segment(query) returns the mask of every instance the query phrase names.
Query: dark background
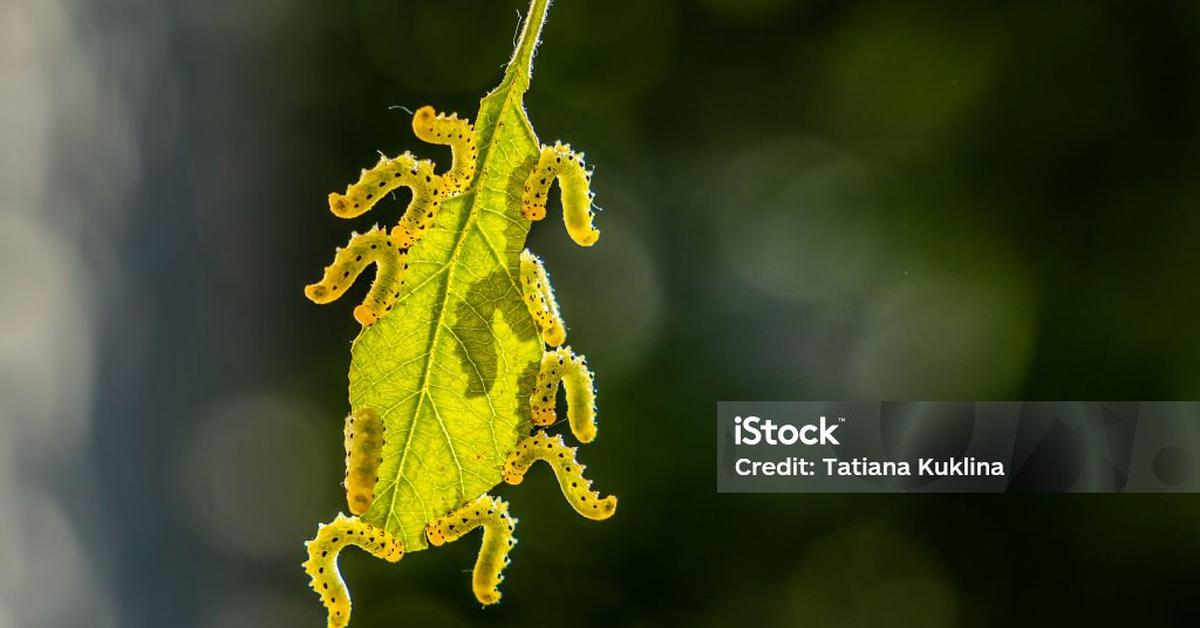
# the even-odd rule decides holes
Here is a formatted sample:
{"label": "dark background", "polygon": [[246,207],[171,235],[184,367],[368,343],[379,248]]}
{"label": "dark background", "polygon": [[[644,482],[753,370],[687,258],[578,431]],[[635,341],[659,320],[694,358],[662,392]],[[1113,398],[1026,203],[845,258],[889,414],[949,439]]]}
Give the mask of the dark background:
{"label": "dark background", "polygon": [[[545,471],[499,491],[521,520],[500,606],[481,610],[469,590],[476,538],[389,565],[350,550],[341,562],[355,600],[353,626],[948,626],[1181,625],[1196,608],[1200,499],[1194,496],[835,496],[715,494],[712,418],[717,399],[1195,399],[1200,397],[1200,8],[1195,2],[908,3],[764,0],[647,1],[559,0],[550,12],[526,105],[542,142],[561,138],[588,153],[604,236],[592,250],[573,246],[556,219],[536,225],[529,244],[549,265],[575,348],[588,356],[599,383],[600,438],[580,451],[598,488],[620,495],[618,516],[599,524],[575,516]],[[416,141],[404,110],[426,104],[471,117],[507,61],[522,1],[12,0],[4,7],[3,246],[3,442],[0,446],[0,626],[321,626],[325,616],[300,567],[304,540],[341,508],[341,436],[353,303],[316,307],[302,295],[350,232],[390,218],[385,209],[355,222],[332,217],[324,199],[378,159],[408,149],[446,164],[448,152]]]}

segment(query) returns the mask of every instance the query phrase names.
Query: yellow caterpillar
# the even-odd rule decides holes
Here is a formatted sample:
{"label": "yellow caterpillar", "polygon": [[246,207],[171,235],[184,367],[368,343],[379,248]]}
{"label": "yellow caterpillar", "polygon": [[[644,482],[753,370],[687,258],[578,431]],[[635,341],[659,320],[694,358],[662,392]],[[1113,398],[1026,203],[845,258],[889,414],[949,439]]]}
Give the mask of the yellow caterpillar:
{"label": "yellow caterpillar", "polygon": [[447,145],[452,147],[452,164],[450,170],[442,175],[446,189],[452,194],[464,191],[474,177],[477,151],[474,128],[469,121],[458,118],[456,114],[447,115],[435,112],[432,106],[423,106],[414,114],[412,126],[415,134],[418,138],[432,144]]}
{"label": "yellow caterpillar", "polygon": [[344,482],[349,511],[356,515],[361,515],[369,508],[374,496],[374,488],[378,480],[377,474],[382,458],[383,447],[386,443],[384,423],[377,413],[369,410],[363,410],[346,416],[344,432],[344,444],[346,455],[346,473]]}
{"label": "yellow caterpillar", "polygon": [[354,317],[364,326],[369,326],[390,311],[400,296],[405,281],[403,277],[408,268],[408,252],[397,245],[393,238],[377,226],[364,234],[353,234],[347,247],[336,249],[334,262],[325,269],[322,280],[305,288],[305,295],[316,303],[327,303],[339,298],[369,264],[375,263],[378,269],[366,299],[354,309]]}
{"label": "yellow caterpillar", "polygon": [[556,420],[556,399],[560,382],[566,387],[568,421],[575,436],[583,443],[591,442],[596,436],[596,418],[593,376],[584,358],[573,353],[569,347],[561,347],[545,353],[542,359],[540,372],[531,396],[532,419],[535,425],[549,426]]}
{"label": "yellow caterpillar", "polygon": [[432,546],[438,546],[457,540],[477,527],[484,527],[483,539],[473,573],[473,590],[478,600],[483,604],[491,604],[499,601],[501,595],[498,588],[503,579],[502,571],[509,563],[508,552],[517,543],[513,534],[517,520],[509,515],[507,502],[488,495],[484,495],[454,512],[429,523],[426,528],[426,536]]}
{"label": "yellow caterpillar", "polygon": [[593,226],[592,197],[590,190],[590,174],[584,168],[583,154],[571,151],[570,146],[556,142],[553,147],[545,147],[540,154],[536,168],[524,188],[522,199],[522,214],[531,221],[538,221],[545,217],[547,196],[551,182],[557,177],[560,185],[564,222],[569,235],[580,246],[590,246],[598,240],[600,232]]}
{"label": "yellow caterpillar", "polygon": [[566,333],[549,278],[540,260],[532,253],[525,249],[520,256],[520,274],[523,290],[523,297],[540,330],[542,330],[543,340],[550,346],[556,347],[564,343]]}
{"label": "yellow caterpillar", "polygon": [[402,558],[404,551],[402,543],[382,529],[363,522],[357,518],[348,518],[340,514],[329,524],[319,525],[317,536],[305,544],[309,557],[302,565],[309,576],[311,588],[318,593],[328,610],[328,627],[341,628],[349,622],[351,606],[350,598],[343,579],[337,567],[337,557],[341,550],[348,545],[358,546],[376,557],[392,562],[397,562]]}
{"label": "yellow caterpillar", "polygon": [[580,515],[595,520],[605,520],[614,513],[618,502],[615,496],[601,497],[598,492],[591,490],[591,482],[582,475],[586,467],[576,460],[576,448],[566,446],[560,435],[550,436],[540,429],[531,437],[524,440],[506,462],[502,471],[504,480],[510,484],[520,484],[531,465],[538,460],[544,460],[550,465],[554,472],[564,495],[572,506]]}

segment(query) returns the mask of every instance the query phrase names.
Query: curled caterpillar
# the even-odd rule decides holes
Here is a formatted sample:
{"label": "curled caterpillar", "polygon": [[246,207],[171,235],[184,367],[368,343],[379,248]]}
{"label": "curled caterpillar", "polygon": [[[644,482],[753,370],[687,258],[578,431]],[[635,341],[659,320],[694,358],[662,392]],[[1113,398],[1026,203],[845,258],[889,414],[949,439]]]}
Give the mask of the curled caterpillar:
{"label": "curled caterpillar", "polygon": [[354,218],[368,211],[386,194],[400,187],[410,187],[414,195],[408,211],[418,211],[427,209],[434,199],[434,194],[441,186],[441,181],[433,174],[434,164],[428,160],[419,160],[408,151],[395,158],[381,157],[378,163],[369,170],[363,170],[358,181],[348,186],[344,194],[330,193],[328,197],[331,212],[342,218]]}
{"label": "curled caterpillar", "polygon": [[593,226],[592,195],[590,188],[590,174],[584,168],[583,154],[572,152],[569,145],[557,143],[553,146],[543,146],[535,169],[526,180],[522,198],[522,213],[525,218],[536,221],[545,217],[547,196],[551,182],[557,177],[560,186],[564,222],[569,235],[580,246],[590,246],[598,240],[600,232]]}
{"label": "curled caterpillar", "polygon": [[538,460],[544,460],[550,465],[554,472],[564,495],[572,506],[580,515],[595,520],[606,519],[614,514],[619,500],[614,496],[601,497],[599,493],[591,490],[591,482],[582,475],[586,467],[577,462],[575,447],[566,447],[560,435],[550,436],[540,429],[534,435],[523,440],[505,462],[502,472],[504,480],[510,484],[520,484],[532,464]]}
{"label": "curled caterpillar", "polygon": [[535,425],[552,425],[556,418],[556,400],[560,382],[566,387],[568,421],[573,433],[580,442],[589,443],[597,436],[594,380],[584,358],[573,353],[569,347],[560,347],[554,350],[546,352],[542,358],[539,375],[531,396],[532,420]]}
{"label": "curled caterpillar", "polygon": [[478,527],[484,527],[483,540],[473,573],[473,590],[479,602],[486,605],[498,602],[501,596],[498,588],[503,579],[502,572],[509,562],[508,553],[517,541],[513,534],[517,520],[509,515],[507,502],[485,494],[455,511],[428,524],[426,528],[426,536],[431,545],[438,546],[454,541]]}
{"label": "curled caterpillar", "polygon": [[318,532],[315,538],[305,543],[309,558],[302,564],[310,578],[310,586],[318,593],[328,610],[328,627],[341,628],[348,624],[351,610],[351,603],[345,583],[338,569],[337,560],[340,550],[349,545],[358,546],[376,557],[392,562],[397,562],[402,558],[404,551],[403,543],[380,528],[364,523],[356,517],[351,518],[340,514],[332,523],[318,526]]}
{"label": "curled caterpillar", "polygon": [[355,318],[364,326],[369,326],[390,311],[400,295],[408,265],[408,250],[398,245],[384,230],[377,226],[370,231],[362,234],[353,234],[348,245],[336,251],[333,263],[325,269],[322,281],[305,287],[305,294],[311,300],[320,304],[331,302],[340,298],[369,264],[376,263],[377,270],[374,280],[366,298],[354,311]]}
{"label": "curled caterpillar", "polygon": [[413,130],[419,139],[432,144],[449,145],[452,151],[452,164],[450,170],[443,174],[444,185],[449,194],[457,194],[467,189],[475,175],[477,151],[474,126],[467,120],[458,118],[456,114],[447,115],[435,112],[432,107],[426,106],[419,109],[413,116]]}

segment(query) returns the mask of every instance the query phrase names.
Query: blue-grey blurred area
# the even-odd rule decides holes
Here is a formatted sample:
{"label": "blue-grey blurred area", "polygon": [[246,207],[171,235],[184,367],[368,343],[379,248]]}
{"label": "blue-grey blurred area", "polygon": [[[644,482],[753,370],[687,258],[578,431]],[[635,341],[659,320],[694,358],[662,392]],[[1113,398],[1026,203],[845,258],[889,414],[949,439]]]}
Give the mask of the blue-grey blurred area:
{"label": "blue-grey blurred area", "polygon": [[[1196,609],[1200,500],[1190,496],[1046,496],[1042,497],[717,495],[711,418],[716,400],[859,399],[1198,399],[1200,389],[1200,6],[1194,2],[903,3],[861,0],[559,0],[552,9],[526,104],[542,141],[568,140],[594,164],[601,241],[590,250],[573,246],[556,217],[535,226],[529,245],[546,259],[576,348],[598,374],[600,438],[580,452],[598,489],[621,496],[617,516],[600,524],[577,518],[544,468],[518,487],[499,487],[521,524],[499,607],[480,609],[469,589],[477,539],[411,555],[393,566],[350,551],[341,562],[355,599],[353,626],[749,626],[874,627],[1182,625]],[[320,627],[325,616],[300,567],[304,540],[345,506],[340,487],[352,302],[316,307],[301,294],[352,231],[397,218],[398,201],[353,222],[332,217],[324,199],[378,159],[410,149],[446,164],[448,151],[416,142],[404,109],[428,104],[469,116],[501,75],[523,0],[256,0],[0,0],[0,420],[0,627]]]}

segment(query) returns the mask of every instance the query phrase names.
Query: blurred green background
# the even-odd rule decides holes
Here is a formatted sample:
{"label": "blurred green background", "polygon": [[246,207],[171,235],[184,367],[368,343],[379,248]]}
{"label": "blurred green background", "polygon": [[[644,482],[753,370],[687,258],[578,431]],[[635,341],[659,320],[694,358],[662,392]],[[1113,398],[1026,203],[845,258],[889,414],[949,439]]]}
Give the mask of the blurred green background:
{"label": "blurred green background", "polygon": [[[617,517],[599,524],[575,516],[543,470],[519,487],[498,488],[521,521],[501,606],[481,610],[469,591],[477,540],[412,555],[392,566],[351,551],[341,561],[355,599],[353,626],[996,626],[1189,625],[1195,618],[1200,506],[1197,496],[761,496],[716,494],[712,417],[717,399],[1200,399],[1200,4],[1193,2],[895,3],[859,0],[559,0],[551,10],[526,107],[543,142],[561,138],[588,152],[604,235],[594,249],[575,248],[555,219],[536,226],[529,243],[551,270],[572,338],[598,375],[601,438],[580,452],[599,488],[621,496]],[[4,85],[2,239],[0,510],[0,626],[321,626],[325,616],[299,565],[315,525],[343,509],[341,435],[349,344],[357,330],[348,301],[317,308],[301,295],[347,237],[389,213],[346,222],[330,215],[324,199],[378,159],[408,149],[446,163],[449,154],[414,139],[404,110],[426,104],[470,116],[502,72],[522,0],[261,0],[8,0],[0,6],[0,85]]]}

